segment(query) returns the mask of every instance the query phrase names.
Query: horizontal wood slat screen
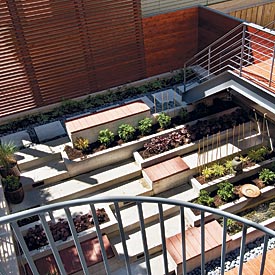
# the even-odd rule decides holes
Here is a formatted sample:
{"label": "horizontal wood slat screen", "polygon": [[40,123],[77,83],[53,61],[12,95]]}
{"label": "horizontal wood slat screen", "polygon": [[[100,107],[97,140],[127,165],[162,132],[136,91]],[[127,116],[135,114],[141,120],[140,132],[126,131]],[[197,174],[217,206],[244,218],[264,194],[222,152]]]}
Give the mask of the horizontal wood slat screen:
{"label": "horizontal wood slat screen", "polygon": [[54,0],[0,0],[0,42],[1,59],[0,66],[1,77],[0,82],[1,86],[0,117],[19,111],[58,102],[63,99],[67,99],[91,93],[145,77],[145,68],[141,11],[139,1],[129,0]]}

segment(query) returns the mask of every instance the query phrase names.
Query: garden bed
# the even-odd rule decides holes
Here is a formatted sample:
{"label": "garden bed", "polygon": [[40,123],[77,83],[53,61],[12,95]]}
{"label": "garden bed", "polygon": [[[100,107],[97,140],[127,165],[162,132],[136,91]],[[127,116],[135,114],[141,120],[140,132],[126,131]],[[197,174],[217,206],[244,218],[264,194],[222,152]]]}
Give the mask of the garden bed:
{"label": "garden bed", "polygon": [[[230,202],[220,205],[219,208],[220,210],[232,213],[237,213],[245,210],[268,200],[275,195],[275,187],[270,185],[264,187],[260,190],[261,192],[260,196],[254,198],[250,198],[243,196],[240,197]],[[196,213],[196,211],[191,211],[193,210],[189,209],[186,216],[188,221],[191,225],[196,226],[200,225],[200,221],[201,217],[199,213]],[[234,186],[238,187],[244,184],[251,182],[252,180],[252,177],[248,178],[244,178],[240,181],[235,182]],[[205,218],[205,222],[210,221],[217,218],[219,218],[214,215],[209,213],[206,213]],[[215,194],[217,189],[218,188],[216,183],[214,191],[210,191]],[[257,178],[257,174],[256,176],[254,171],[254,175],[255,175],[253,178]],[[192,202],[194,202],[198,199],[196,199]]]}

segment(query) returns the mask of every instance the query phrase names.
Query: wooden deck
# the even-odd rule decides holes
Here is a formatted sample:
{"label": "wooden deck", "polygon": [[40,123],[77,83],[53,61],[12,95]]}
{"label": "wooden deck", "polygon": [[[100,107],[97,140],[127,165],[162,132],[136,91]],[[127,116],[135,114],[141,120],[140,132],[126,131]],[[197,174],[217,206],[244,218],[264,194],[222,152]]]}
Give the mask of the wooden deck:
{"label": "wooden deck", "polygon": [[245,67],[243,67],[243,72],[242,76],[251,81],[259,85],[273,93],[275,93],[275,70],[273,69],[271,84],[269,88],[270,74],[270,72],[272,64],[272,60],[268,58],[268,60],[255,64]]}
{"label": "wooden deck", "polygon": [[[260,268],[262,256],[261,255],[257,257],[248,261],[248,262],[245,263],[244,262],[242,275],[256,275],[260,274]],[[265,265],[264,275],[274,275],[275,273],[275,249],[274,249],[267,252],[266,264]],[[227,275],[238,275],[238,269],[237,267],[225,273]]]}
{"label": "wooden deck", "polygon": [[[201,248],[201,227],[193,227],[185,231],[186,245],[186,253],[187,267],[187,271],[190,271],[196,267],[200,266]],[[205,254],[206,262],[216,258],[220,256],[222,240],[222,228],[216,220],[210,222],[205,225]],[[166,240],[167,249],[170,254],[177,265],[178,274],[181,274],[182,270],[182,237],[181,233],[171,237]],[[227,236],[227,243],[231,240],[229,236]]]}
{"label": "wooden deck", "polygon": [[[81,243],[81,245],[88,268],[89,267],[103,261],[102,255],[98,238],[94,238],[88,240]],[[67,274],[72,274],[82,270],[76,247],[72,246],[67,248],[60,251],[60,256],[65,268]],[[56,262],[53,255],[51,255],[41,258],[35,261],[35,264],[38,270],[39,274],[49,274],[46,272],[53,272],[54,270],[58,270]],[[108,238],[106,235],[102,235],[106,253],[108,258],[111,258],[115,256]],[[28,265],[26,263],[25,267],[26,273],[21,270],[21,274],[31,275],[32,273]]]}

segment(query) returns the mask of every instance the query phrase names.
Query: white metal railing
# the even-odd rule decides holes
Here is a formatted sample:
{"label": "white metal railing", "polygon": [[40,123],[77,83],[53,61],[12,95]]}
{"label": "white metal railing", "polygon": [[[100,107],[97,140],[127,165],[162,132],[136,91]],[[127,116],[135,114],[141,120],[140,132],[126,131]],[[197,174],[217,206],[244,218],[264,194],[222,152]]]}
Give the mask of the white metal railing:
{"label": "white metal railing", "polygon": [[[80,262],[83,270],[83,274],[89,274],[88,267],[80,244],[79,237],[72,218],[71,208],[76,206],[87,205],[90,207],[93,217],[95,230],[100,244],[106,274],[111,274],[111,268],[106,254],[102,237],[101,227],[97,218],[96,211],[97,204],[108,203],[114,204],[114,212],[117,222],[117,233],[120,237],[123,249],[123,255],[124,261],[123,265],[128,274],[133,274],[131,268],[126,238],[125,228],[123,226],[124,222],[121,215],[121,203],[130,203],[137,208],[141,236],[144,250],[144,254],[147,274],[151,274],[150,258],[151,256],[147,245],[146,228],[146,223],[143,212],[143,204],[147,203],[158,206],[159,215],[158,220],[160,226],[159,231],[154,233],[161,235],[163,261],[162,262],[165,274],[168,274],[168,264],[166,246],[164,205],[170,205],[178,207],[180,213],[180,217],[182,240],[183,274],[187,275],[186,266],[185,218],[185,209],[190,208],[199,210],[201,214],[201,274],[204,274],[205,264],[205,217],[206,213],[212,213],[223,218],[222,238],[220,274],[225,274],[226,244],[227,219],[232,219],[239,222],[243,225],[240,252],[239,274],[241,275],[244,261],[246,242],[247,228],[252,227],[262,232],[264,236],[264,242],[260,274],[263,275],[267,250],[268,246],[268,241],[270,237],[275,237],[275,232],[261,225],[232,214],[208,207],[178,200],[153,197],[138,197],[127,196],[123,197],[105,197],[89,198],[73,200],[40,207],[8,215],[0,218],[0,226],[7,224],[11,225],[15,236],[20,246],[33,274],[39,275],[38,271],[31,254],[24,240],[24,238],[17,224],[17,220],[33,216],[38,215],[48,240],[50,249],[56,261],[60,274],[67,274],[59,254],[57,244],[55,243],[46,218],[47,213],[53,216],[53,211],[61,209],[65,210],[66,216],[71,232],[73,241],[78,253]],[[2,275],[9,274],[9,270],[5,270],[0,264],[0,272]]]}
{"label": "white metal railing", "polygon": [[186,73],[188,68],[193,68],[193,75],[190,76],[190,70],[188,70],[188,80],[185,73],[184,83],[186,91],[188,89],[188,85],[193,85],[194,82],[203,82],[227,70],[232,70],[239,74],[240,77],[245,76],[253,79],[253,81],[259,84],[270,88],[275,82],[274,66],[275,50],[275,32],[267,28],[258,26],[254,24],[242,23],[198,53],[186,62],[184,68]]}

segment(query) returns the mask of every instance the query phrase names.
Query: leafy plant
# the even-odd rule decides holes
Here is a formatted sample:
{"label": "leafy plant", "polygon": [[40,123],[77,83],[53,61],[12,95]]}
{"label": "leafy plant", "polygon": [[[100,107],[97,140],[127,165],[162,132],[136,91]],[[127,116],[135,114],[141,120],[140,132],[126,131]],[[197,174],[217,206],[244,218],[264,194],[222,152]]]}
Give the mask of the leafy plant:
{"label": "leafy plant", "polygon": [[221,177],[225,175],[225,166],[221,165],[223,164],[214,163],[211,168],[212,168],[213,174],[216,177]]}
{"label": "leafy plant", "polygon": [[118,130],[118,134],[121,139],[126,142],[126,141],[130,141],[130,140],[134,139],[136,129],[135,131],[135,128],[131,125],[127,124],[123,124],[119,126]]}
{"label": "leafy plant", "polygon": [[227,230],[230,235],[236,234],[236,233],[241,231],[242,227],[242,223],[239,222],[229,218],[228,220],[227,218]]}
{"label": "leafy plant", "polygon": [[256,161],[254,162],[258,163],[265,160],[265,159],[269,153],[269,151],[267,147],[263,146],[264,147],[261,147],[257,149],[253,149],[248,152],[248,158],[252,161]]}
{"label": "leafy plant", "polygon": [[16,163],[16,158],[15,160],[14,154],[17,150],[17,148],[13,142],[6,142],[8,143],[4,143],[0,144],[0,165],[4,167],[6,169],[8,169],[12,164]]}
{"label": "leafy plant", "polygon": [[259,174],[259,179],[263,181],[264,183],[268,185],[274,182],[275,180],[275,172],[274,172],[271,170],[267,168],[263,168]]}
{"label": "leafy plant", "polygon": [[224,165],[225,167],[225,173],[228,174],[233,174],[234,170],[233,171],[232,161],[231,160],[227,160]]}
{"label": "leafy plant", "polygon": [[217,193],[223,201],[227,202],[234,197],[234,185],[228,181],[225,181],[218,184],[218,189]]}
{"label": "leafy plant", "polygon": [[211,197],[208,191],[204,190],[200,190],[199,196],[196,201],[196,203],[207,206],[212,206],[214,202],[214,198]]}
{"label": "leafy plant", "polygon": [[21,186],[21,184],[19,178],[19,177],[11,175],[9,175],[5,178],[2,178],[3,185],[5,190],[8,191],[12,191],[10,192],[18,190]]}
{"label": "leafy plant", "polygon": [[151,132],[152,128],[152,124],[153,122],[151,118],[144,118],[144,119],[139,121],[138,129],[141,133],[142,135],[149,134]]}
{"label": "leafy plant", "polygon": [[168,128],[171,123],[171,117],[168,115],[164,113],[160,113],[157,118],[157,120],[161,128],[164,129]]}
{"label": "leafy plant", "polygon": [[98,141],[102,144],[107,147],[111,145],[111,144],[114,140],[114,134],[111,130],[107,129],[103,130],[102,129],[99,133],[98,137]]}
{"label": "leafy plant", "polygon": [[144,148],[145,148],[143,155],[145,158],[148,154],[149,156],[152,155],[159,154],[168,150],[169,150],[171,141],[172,140],[167,137],[155,137],[150,140],[150,142],[144,144]]}
{"label": "leafy plant", "polygon": [[81,137],[77,137],[74,142],[74,144],[73,142],[75,148],[79,150],[84,151],[88,149],[89,145],[89,140],[86,138]]}
{"label": "leafy plant", "polygon": [[212,167],[206,167],[202,170],[202,174],[206,181],[207,180],[208,180],[212,178],[214,174],[213,175],[213,171]]}

